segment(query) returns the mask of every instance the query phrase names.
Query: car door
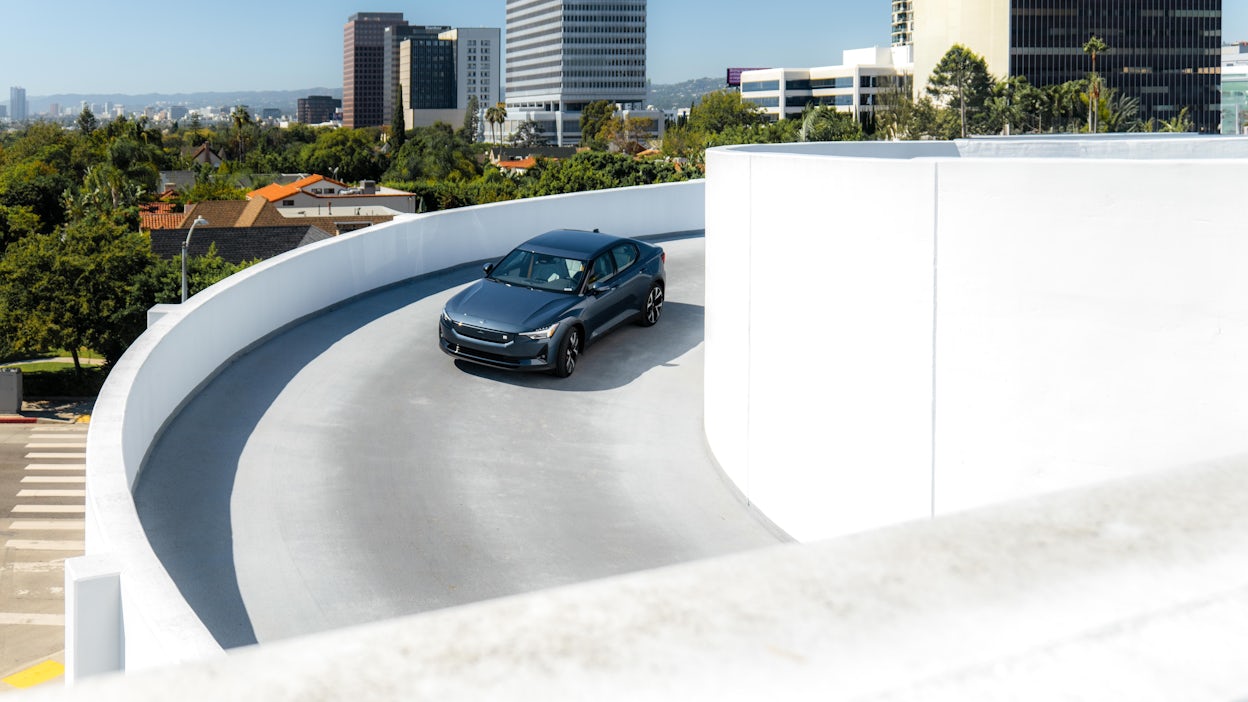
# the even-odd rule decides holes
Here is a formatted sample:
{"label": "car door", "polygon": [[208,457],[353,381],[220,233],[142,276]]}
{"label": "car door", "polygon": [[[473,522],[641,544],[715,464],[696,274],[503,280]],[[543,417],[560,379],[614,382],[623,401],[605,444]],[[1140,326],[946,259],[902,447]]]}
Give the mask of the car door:
{"label": "car door", "polygon": [[616,268],[616,283],[622,294],[621,313],[641,310],[649,290],[650,278],[644,271],[639,261],[640,253],[634,243],[622,242],[611,249],[610,253]]}
{"label": "car door", "polygon": [[586,292],[589,299],[584,318],[588,334],[591,339],[608,330],[627,303],[626,292],[616,285],[617,270],[611,252],[609,251],[598,256],[591,262]]}

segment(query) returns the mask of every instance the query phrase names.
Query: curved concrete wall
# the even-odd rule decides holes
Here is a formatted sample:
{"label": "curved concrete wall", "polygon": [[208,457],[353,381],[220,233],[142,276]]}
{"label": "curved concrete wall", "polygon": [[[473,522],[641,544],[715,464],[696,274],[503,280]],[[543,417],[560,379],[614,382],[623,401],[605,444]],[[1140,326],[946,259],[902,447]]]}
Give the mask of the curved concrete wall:
{"label": "curved concrete wall", "polygon": [[706,429],[714,455],[750,501],[795,538],[807,541],[1081,485],[1248,452],[1248,371],[1248,245],[1241,206],[1230,189],[1248,166],[1248,139],[1073,139],[975,140],[953,144],[876,144],[727,147],[708,153],[707,216]]}
{"label": "curved concrete wall", "polygon": [[[101,672],[122,665],[131,670],[220,655],[222,651],[185,602],[147,543],[130,495],[149,447],[166,421],[196,389],[241,350],[290,323],[349,298],[389,284],[470,261],[499,256],[531,235],[554,228],[593,229],[634,236],[704,228],[704,182],[695,182],[613,190],[502,203],[424,215],[414,215],[294,251],[244,271],[198,295],[157,321],[118,362],[96,403],[87,440],[87,559],[66,571],[69,582],[67,644],[71,675]],[[100,618],[100,601],[88,596],[88,580],[111,573],[120,584],[121,639],[76,616]]]}

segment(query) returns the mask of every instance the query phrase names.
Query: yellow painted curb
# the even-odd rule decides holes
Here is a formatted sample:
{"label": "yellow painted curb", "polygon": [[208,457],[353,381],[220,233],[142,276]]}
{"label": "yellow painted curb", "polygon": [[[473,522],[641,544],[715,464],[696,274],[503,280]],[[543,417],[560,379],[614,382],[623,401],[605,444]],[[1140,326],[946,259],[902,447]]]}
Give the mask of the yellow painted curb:
{"label": "yellow painted curb", "polygon": [[4,678],[3,682],[17,688],[30,688],[44,683],[61,676],[64,674],[64,665],[56,661],[49,660]]}

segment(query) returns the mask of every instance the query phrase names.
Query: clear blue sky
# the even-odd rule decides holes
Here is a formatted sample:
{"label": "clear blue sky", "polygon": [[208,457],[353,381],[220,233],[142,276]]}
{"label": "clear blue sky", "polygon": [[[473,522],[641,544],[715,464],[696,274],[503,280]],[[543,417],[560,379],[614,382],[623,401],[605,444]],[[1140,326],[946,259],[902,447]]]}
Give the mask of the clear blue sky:
{"label": "clear blue sky", "polygon": [[[342,30],[349,15],[361,11],[401,11],[412,24],[503,27],[504,0],[425,0],[369,2],[360,5],[322,0],[298,3],[221,0],[205,3],[140,3],[93,0],[45,0],[41,2],[3,2],[4,37],[0,44],[0,102],[8,102],[7,86],[21,85],[30,97],[66,93],[120,93],[125,94],[294,89],[342,86]],[[671,83],[698,77],[719,77],[728,66],[807,66],[839,63],[842,49],[887,44],[890,1],[883,0],[649,0],[648,69],[652,82]],[[1224,0],[1224,41],[1248,40],[1248,0]]]}

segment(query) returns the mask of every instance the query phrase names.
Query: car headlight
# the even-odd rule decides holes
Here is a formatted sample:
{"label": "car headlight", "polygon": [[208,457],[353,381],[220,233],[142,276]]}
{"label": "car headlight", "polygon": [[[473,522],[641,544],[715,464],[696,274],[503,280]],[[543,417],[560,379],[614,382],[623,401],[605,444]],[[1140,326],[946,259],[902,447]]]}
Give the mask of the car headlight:
{"label": "car headlight", "polygon": [[446,311],[445,308],[441,314],[441,320],[449,324],[453,324],[453,321]]}
{"label": "car headlight", "polygon": [[532,340],[545,340],[553,337],[559,325],[560,324],[556,323],[533,331],[520,333],[519,336]]}

